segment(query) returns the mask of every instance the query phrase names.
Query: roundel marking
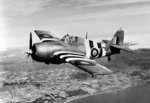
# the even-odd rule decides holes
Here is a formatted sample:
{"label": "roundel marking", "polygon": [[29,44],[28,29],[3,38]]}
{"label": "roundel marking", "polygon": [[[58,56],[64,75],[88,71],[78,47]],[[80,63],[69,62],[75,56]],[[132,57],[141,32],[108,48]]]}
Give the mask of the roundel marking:
{"label": "roundel marking", "polygon": [[79,60],[78,60],[74,62],[75,65],[79,65],[90,66],[94,66],[95,64],[89,61]]}
{"label": "roundel marking", "polygon": [[97,57],[99,53],[98,49],[94,48],[92,48],[91,51],[91,57]]}

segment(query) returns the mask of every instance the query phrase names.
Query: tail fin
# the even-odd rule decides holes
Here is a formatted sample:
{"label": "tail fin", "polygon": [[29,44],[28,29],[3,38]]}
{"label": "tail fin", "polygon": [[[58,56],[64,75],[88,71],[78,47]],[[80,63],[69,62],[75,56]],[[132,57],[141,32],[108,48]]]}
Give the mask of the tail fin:
{"label": "tail fin", "polygon": [[122,30],[118,30],[115,34],[113,38],[112,39],[111,43],[116,45],[123,46],[124,36],[124,31]]}
{"label": "tail fin", "polygon": [[124,40],[124,31],[120,29],[120,30],[117,31],[111,41],[110,45],[110,49],[112,54],[119,54],[121,51],[122,50],[129,52],[132,52],[132,50],[128,48],[123,46],[124,42],[123,44]]}
{"label": "tail fin", "polygon": [[[117,31],[111,41],[110,47],[112,54],[116,54],[120,53],[121,49],[117,47],[122,47],[123,46],[124,38],[124,30],[121,30],[121,29]],[[114,46],[115,45],[117,46]]]}

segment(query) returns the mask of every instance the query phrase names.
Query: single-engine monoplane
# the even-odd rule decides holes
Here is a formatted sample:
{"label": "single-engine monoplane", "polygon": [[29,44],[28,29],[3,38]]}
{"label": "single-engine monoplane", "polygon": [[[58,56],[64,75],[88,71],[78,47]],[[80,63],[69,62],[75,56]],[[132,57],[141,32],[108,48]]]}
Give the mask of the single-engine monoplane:
{"label": "single-engine monoplane", "polygon": [[29,44],[29,48],[30,52],[26,52],[32,59],[38,62],[43,62],[47,64],[54,64],[69,63],[83,70],[84,71],[89,73],[93,75],[91,76],[100,75],[106,75],[112,73],[112,71],[106,67],[99,64],[93,59],[95,59],[103,57],[108,57],[109,62],[111,59],[111,55],[118,54],[123,50],[129,52],[133,51],[132,50],[128,48],[123,46],[124,36],[124,31],[120,29],[120,30],[117,31],[112,39],[113,40],[103,40],[100,42],[96,42],[87,38],[87,34],[86,33],[86,38],[82,38],[77,36],[73,36],[68,34],[64,36],[64,37],[60,39],[61,38],[56,37],[51,33],[47,31],[40,30],[36,30],[34,31],[37,35],[41,41],[42,42],[34,43],[33,45],[32,40],[32,33],[30,33]]}

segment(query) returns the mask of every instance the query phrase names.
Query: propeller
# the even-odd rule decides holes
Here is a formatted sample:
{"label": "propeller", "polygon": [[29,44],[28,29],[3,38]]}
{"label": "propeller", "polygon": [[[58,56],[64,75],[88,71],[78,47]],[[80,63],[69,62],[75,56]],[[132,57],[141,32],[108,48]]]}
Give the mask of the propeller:
{"label": "propeller", "polygon": [[32,50],[32,33],[30,32],[29,45],[29,50]]}
{"label": "propeller", "polygon": [[32,47],[33,49],[32,42],[32,33],[30,31],[29,42],[29,52],[25,52],[27,55],[27,60],[32,54]]}
{"label": "propeller", "polygon": [[[27,55],[26,60],[26,64],[28,59],[32,54],[31,52],[25,52]],[[31,56],[32,62],[34,65],[34,61],[32,57]]]}
{"label": "propeller", "polygon": [[33,54],[30,52],[24,52],[27,54],[27,58],[29,58],[30,54],[31,55]]}

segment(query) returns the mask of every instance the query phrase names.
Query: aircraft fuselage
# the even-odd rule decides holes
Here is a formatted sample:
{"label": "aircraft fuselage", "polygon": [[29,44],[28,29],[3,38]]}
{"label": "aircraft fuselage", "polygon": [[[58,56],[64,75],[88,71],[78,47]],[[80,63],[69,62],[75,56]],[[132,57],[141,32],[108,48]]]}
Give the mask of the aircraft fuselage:
{"label": "aircraft fuselage", "polygon": [[51,40],[43,42],[37,43],[36,43],[33,45],[32,58],[37,61],[40,62],[44,62],[48,64],[48,63],[52,63],[53,65],[53,63],[58,64],[62,62],[63,61],[58,60],[60,59],[55,56],[54,55],[55,52],[60,51],[67,51],[80,53],[84,54],[86,53],[85,48],[85,46],[83,45],[73,45],[66,43],[62,41],[49,41]]}
{"label": "aircraft fuselage", "polygon": [[87,40],[84,41],[84,44],[68,43],[65,42],[60,40],[56,41],[50,40],[49,41],[39,42],[41,43],[36,43],[33,45],[32,54],[32,58],[36,61],[41,62],[45,62],[47,64],[51,63],[54,64],[59,64],[64,62],[58,58],[54,54],[55,52],[62,51],[69,51],[71,52],[83,54],[85,57],[86,58],[92,58],[90,59],[98,58],[109,55],[109,51],[106,51],[105,44],[103,43],[96,43],[98,42],[94,43],[93,41]]}

